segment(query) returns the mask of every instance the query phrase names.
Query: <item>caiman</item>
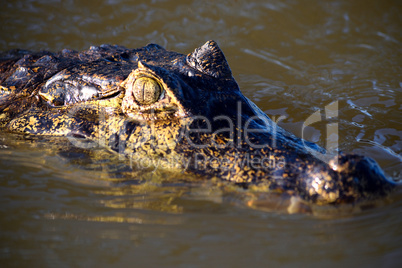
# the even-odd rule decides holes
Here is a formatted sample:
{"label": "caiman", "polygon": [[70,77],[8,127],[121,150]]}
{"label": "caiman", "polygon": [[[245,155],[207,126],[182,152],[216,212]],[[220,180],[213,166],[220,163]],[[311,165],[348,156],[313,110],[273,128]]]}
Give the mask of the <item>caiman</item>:
{"label": "caiman", "polygon": [[325,150],[316,144],[301,139],[279,127],[251,101],[242,94],[222,51],[214,41],[209,41],[188,55],[169,51],[154,43],[134,50],[115,45],[92,46],[87,50],[81,52],[65,49],[56,53],[13,50],[0,54],[0,121],[3,130],[34,135],[66,136],[74,146],[82,146],[84,140],[96,141],[100,146],[108,147],[134,162],[151,161],[156,167],[181,171],[207,178],[226,180],[245,187],[256,185],[272,192],[285,194],[311,204],[325,205],[352,204],[385,196],[395,187],[395,182],[387,179],[380,167],[373,159],[359,155],[339,153],[326,162],[314,154],[326,154]]}

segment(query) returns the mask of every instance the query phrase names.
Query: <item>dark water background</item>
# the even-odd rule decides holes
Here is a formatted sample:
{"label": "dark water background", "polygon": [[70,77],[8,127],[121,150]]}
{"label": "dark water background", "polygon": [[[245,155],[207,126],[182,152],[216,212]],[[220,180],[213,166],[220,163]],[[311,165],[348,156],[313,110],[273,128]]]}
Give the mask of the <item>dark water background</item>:
{"label": "dark water background", "polygon": [[[211,186],[161,186],[160,178],[173,175],[160,172],[140,173],[130,170],[114,156],[101,149],[91,152],[68,152],[47,141],[38,141],[1,132],[0,140],[0,266],[5,267],[104,267],[108,266],[139,267],[263,267],[274,265],[305,267],[339,266],[398,267],[402,264],[402,199],[400,193],[385,205],[348,216],[323,218],[309,215],[293,215],[249,209],[224,196],[218,188]],[[301,1],[153,1],[140,3],[136,1],[14,1],[1,1],[0,50],[19,48],[34,50],[87,49],[90,45],[118,44],[133,48],[152,43],[186,54],[210,39],[215,39],[223,50],[242,92],[272,117],[285,116],[280,125],[300,136],[303,121],[316,111],[335,101],[339,103],[339,127],[340,149],[370,156],[377,160],[388,175],[396,180],[401,180],[402,123],[402,69],[402,3],[398,1]],[[305,130],[304,137],[325,146],[325,122],[312,125]],[[131,177],[150,181],[144,185],[123,184],[121,180]]]}

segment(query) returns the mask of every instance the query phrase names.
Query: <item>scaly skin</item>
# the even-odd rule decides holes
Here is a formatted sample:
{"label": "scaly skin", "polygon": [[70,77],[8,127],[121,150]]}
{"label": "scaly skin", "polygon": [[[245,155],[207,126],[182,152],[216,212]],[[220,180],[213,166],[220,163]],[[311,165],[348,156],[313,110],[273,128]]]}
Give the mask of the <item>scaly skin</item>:
{"label": "scaly skin", "polygon": [[153,44],[137,49],[129,49],[119,46],[100,46],[81,52],[66,50],[56,53],[44,52],[10,51],[1,55],[0,72],[0,122],[4,129],[15,132],[41,135],[68,136],[73,145],[79,146],[83,138],[95,141],[116,151],[138,163],[148,158],[156,166],[235,182],[243,186],[258,185],[269,191],[288,194],[316,204],[352,203],[363,200],[369,200],[384,196],[394,188],[395,184],[387,179],[375,161],[364,156],[340,154],[332,159],[328,164],[312,155],[311,150],[325,154],[325,150],[314,144],[300,139],[277,126],[254,104],[242,95],[222,52],[214,41],[210,41],[187,56],[166,50]]}

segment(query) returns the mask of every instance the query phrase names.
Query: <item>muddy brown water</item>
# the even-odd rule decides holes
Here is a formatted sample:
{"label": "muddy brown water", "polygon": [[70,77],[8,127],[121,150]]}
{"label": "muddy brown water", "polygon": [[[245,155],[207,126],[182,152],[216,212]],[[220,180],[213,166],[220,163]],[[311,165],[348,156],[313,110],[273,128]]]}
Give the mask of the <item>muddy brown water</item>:
{"label": "muddy brown water", "polygon": [[[40,140],[7,133],[0,133],[0,262],[2,267],[273,267],[309,267],[336,266],[399,267],[402,263],[402,200],[400,191],[383,205],[358,212],[327,217],[301,214],[289,215],[281,212],[252,209],[244,206],[243,193],[227,196],[215,185],[185,185],[173,183],[180,176],[159,171],[140,172],[106,150],[74,151],[63,150],[63,140]],[[133,48],[152,43],[186,54],[210,39],[216,40],[224,52],[242,92],[273,118],[283,127],[304,138],[326,146],[326,122],[317,122],[302,130],[303,122],[317,110],[325,111],[325,107],[334,102],[338,103],[339,149],[372,156],[392,179],[401,180],[402,129],[401,124],[402,60],[402,5],[400,1],[304,1],[300,0],[278,1],[155,1],[139,3],[135,1],[15,1],[2,1],[1,14],[0,50],[19,48],[34,50],[87,49],[90,45],[118,44]],[[143,184],[130,183],[130,178],[147,181]],[[169,184],[164,185],[160,178],[168,178]]]}

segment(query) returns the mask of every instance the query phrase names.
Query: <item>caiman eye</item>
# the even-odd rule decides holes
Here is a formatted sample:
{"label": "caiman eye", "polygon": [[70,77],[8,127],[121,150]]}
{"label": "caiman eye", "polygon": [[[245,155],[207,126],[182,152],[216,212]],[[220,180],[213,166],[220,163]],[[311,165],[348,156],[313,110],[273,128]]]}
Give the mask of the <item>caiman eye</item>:
{"label": "caiman eye", "polygon": [[133,94],[135,99],[139,104],[144,105],[149,105],[155,103],[159,98],[162,92],[161,86],[160,85],[157,81],[152,78],[146,77],[141,77],[136,79],[133,85]]}

